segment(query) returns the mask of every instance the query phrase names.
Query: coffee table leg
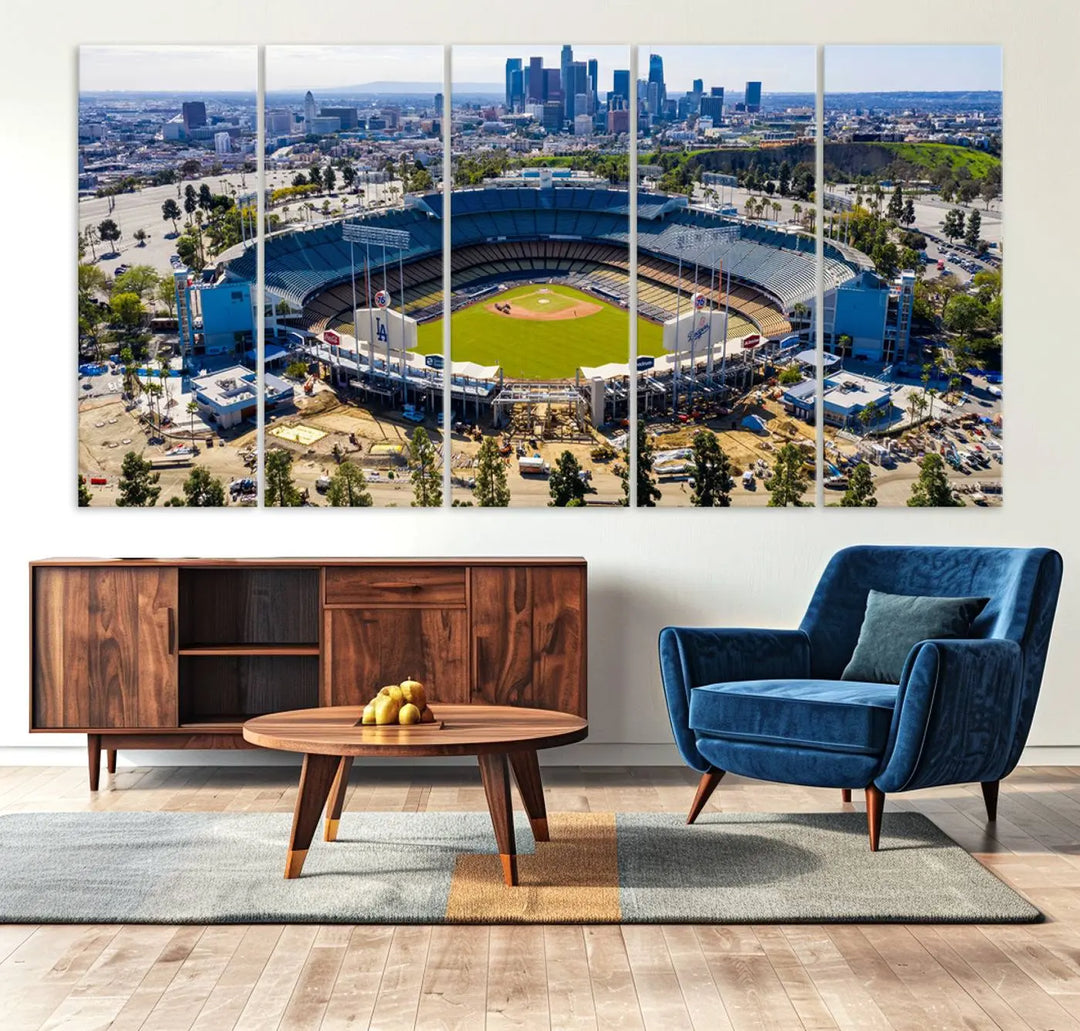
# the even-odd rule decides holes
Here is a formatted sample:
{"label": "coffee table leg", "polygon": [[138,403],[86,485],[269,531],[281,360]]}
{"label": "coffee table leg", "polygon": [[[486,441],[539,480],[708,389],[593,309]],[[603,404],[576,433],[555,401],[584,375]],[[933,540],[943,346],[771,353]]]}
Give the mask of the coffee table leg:
{"label": "coffee table leg", "polygon": [[353,756],[344,756],[340,759],[327,804],[324,838],[327,842],[335,841],[337,837],[339,822],[348,785],[349,776],[353,762]]}
{"label": "coffee table leg", "polygon": [[546,808],[537,754],[535,750],[510,752],[509,759],[520,794],[533,831],[534,839],[539,842],[549,842]]}
{"label": "coffee table leg", "polygon": [[305,754],[304,758],[286,862],[285,879],[299,878],[315,830],[327,800],[331,785],[339,767],[339,757],[316,754]]}
{"label": "coffee table leg", "polygon": [[502,863],[505,883],[511,886],[518,884],[517,860],[514,835],[507,756],[501,753],[479,754],[478,762]]}

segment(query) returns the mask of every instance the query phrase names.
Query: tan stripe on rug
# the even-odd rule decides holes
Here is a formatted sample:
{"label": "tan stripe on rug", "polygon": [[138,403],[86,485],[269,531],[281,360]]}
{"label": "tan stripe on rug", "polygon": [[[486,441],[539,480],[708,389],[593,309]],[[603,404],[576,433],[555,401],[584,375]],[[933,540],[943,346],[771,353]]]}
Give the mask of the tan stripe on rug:
{"label": "tan stripe on rug", "polygon": [[494,854],[458,856],[446,910],[446,921],[462,923],[600,923],[620,921],[615,815],[611,813],[549,813],[550,842],[537,842],[535,854],[518,856],[519,886],[509,887],[504,884],[499,856]]}

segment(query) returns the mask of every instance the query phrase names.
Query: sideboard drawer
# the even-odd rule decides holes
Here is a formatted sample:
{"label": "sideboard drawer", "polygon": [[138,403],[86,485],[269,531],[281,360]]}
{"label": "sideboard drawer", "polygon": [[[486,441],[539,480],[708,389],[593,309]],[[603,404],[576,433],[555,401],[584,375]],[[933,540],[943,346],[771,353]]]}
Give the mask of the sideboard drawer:
{"label": "sideboard drawer", "polygon": [[431,605],[464,607],[466,603],[466,572],[464,566],[427,566],[404,565],[356,567],[336,566],[327,567],[325,574],[325,599],[327,605],[397,605],[406,606]]}

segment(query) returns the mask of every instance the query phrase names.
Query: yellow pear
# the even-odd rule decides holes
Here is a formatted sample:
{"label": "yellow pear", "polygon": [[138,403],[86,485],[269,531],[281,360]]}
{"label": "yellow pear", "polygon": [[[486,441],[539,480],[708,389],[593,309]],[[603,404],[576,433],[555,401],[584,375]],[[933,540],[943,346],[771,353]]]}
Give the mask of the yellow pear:
{"label": "yellow pear", "polygon": [[409,678],[401,682],[400,687],[404,700],[417,706],[418,709],[423,710],[426,705],[426,698],[424,686],[421,682]]}
{"label": "yellow pear", "polygon": [[401,687],[397,684],[384,686],[380,691],[378,695],[392,697],[400,705],[404,699],[404,696]]}
{"label": "yellow pear", "polygon": [[406,703],[401,708],[398,714],[398,723],[405,725],[409,725],[419,723],[421,719],[421,713],[418,707],[414,704],[410,703]]}
{"label": "yellow pear", "polygon": [[376,723],[375,703],[373,701],[365,705],[363,712],[361,721],[363,725],[371,725]]}
{"label": "yellow pear", "polygon": [[377,725],[388,725],[396,723],[400,707],[400,702],[389,695],[381,695],[376,698],[374,705],[375,719]]}

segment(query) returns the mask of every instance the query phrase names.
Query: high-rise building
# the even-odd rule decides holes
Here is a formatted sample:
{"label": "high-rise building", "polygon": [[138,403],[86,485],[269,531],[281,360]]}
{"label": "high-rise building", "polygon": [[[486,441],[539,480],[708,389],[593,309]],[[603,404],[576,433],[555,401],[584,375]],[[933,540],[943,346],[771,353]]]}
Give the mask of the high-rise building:
{"label": "high-rise building", "polygon": [[433,105],[435,116],[441,118],[443,113],[444,103],[444,94],[440,92],[435,94],[433,100]]}
{"label": "high-rise building", "polygon": [[693,80],[693,87],[692,92],[698,94],[699,96],[704,92],[703,85],[703,79],[699,78]]}
{"label": "high-rise building", "polygon": [[517,69],[512,72],[511,79],[511,103],[510,110],[515,111],[520,111],[524,105],[525,95],[524,89],[525,73],[523,69]]}
{"label": "high-rise building", "polygon": [[560,68],[560,87],[563,93],[564,109],[564,115],[566,119],[572,120],[573,116],[572,106],[574,93],[571,68],[573,64],[573,51],[571,45],[564,44],[561,51]]}
{"label": "high-rise building", "polygon": [[528,77],[526,88],[526,101],[532,103],[542,103],[544,99],[545,78],[542,58],[533,56],[529,59]]}
{"label": "high-rise building", "polygon": [[291,132],[293,117],[292,112],[284,109],[274,109],[267,112],[266,119],[266,132],[268,136],[274,137],[287,135]]}
{"label": "high-rise building", "polygon": [[648,111],[650,123],[654,121],[660,116],[662,105],[660,94],[661,86],[659,82],[649,81],[647,84],[647,88],[645,105]]}
{"label": "high-rise building", "polygon": [[[562,86],[564,93],[568,93],[566,106],[568,117],[571,121],[579,114],[590,114],[588,107],[588,78],[586,61],[572,61],[568,70],[568,77],[563,78]],[[579,101],[578,97],[584,97],[584,101]]]}
{"label": "high-rise building", "polygon": [[321,107],[319,111],[319,117],[337,117],[340,121],[340,128],[343,130],[349,130],[356,129],[358,124],[357,109],[354,107]]}
{"label": "high-rise building", "polygon": [[[548,133],[559,133],[562,127],[564,107],[560,99],[544,101],[543,108],[542,126]],[[558,69],[550,69],[554,74],[559,75]]]}
{"label": "high-rise building", "polygon": [[708,96],[702,96],[700,104],[700,114],[712,119],[714,125],[719,126],[722,120],[724,103],[724,87],[713,87]]}
{"label": "high-rise building", "polygon": [[505,69],[505,106],[508,111],[514,110],[515,93],[514,84],[514,76],[516,72],[519,77],[522,70],[522,62],[521,58],[507,58]]}
{"label": "high-rise building", "polygon": [[565,103],[564,96],[561,84],[562,80],[560,69],[556,68],[544,68],[544,82],[543,99],[545,102],[555,100],[563,104],[563,111],[565,116]]}
{"label": "high-rise building", "polygon": [[215,154],[220,155],[228,155],[231,151],[231,140],[228,132],[222,131],[214,134],[214,144]]}
{"label": "high-rise building", "polygon": [[590,101],[590,113],[595,113],[598,105],[598,59],[592,58],[587,61],[587,72]]}
{"label": "high-rise building", "polygon": [[755,113],[760,111],[761,107],[761,89],[762,85],[760,81],[747,81],[745,89],[745,101],[746,111],[750,113]]}
{"label": "high-rise building", "polygon": [[[615,69],[613,77],[613,87],[612,94],[623,99],[628,104],[631,98],[630,89],[630,74],[629,70],[621,70]],[[609,95],[609,105],[611,101],[611,97]]]}
{"label": "high-rise building", "polygon": [[306,92],[304,100],[304,114],[305,122],[310,123],[316,118],[316,107],[314,97],[310,90]]}
{"label": "high-rise building", "polygon": [[185,133],[190,134],[192,130],[206,125],[206,112],[205,103],[200,101],[184,102],[182,106],[182,114]]}
{"label": "high-rise building", "polygon": [[656,84],[658,88],[657,93],[658,102],[656,108],[650,107],[650,113],[659,113],[666,99],[666,90],[664,81],[663,62],[662,56],[657,54],[650,54],[649,61],[649,72],[648,81],[650,85]]}
{"label": "high-rise building", "polygon": [[607,132],[611,134],[629,133],[629,111],[627,108],[617,109],[609,109],[607,116]]}

